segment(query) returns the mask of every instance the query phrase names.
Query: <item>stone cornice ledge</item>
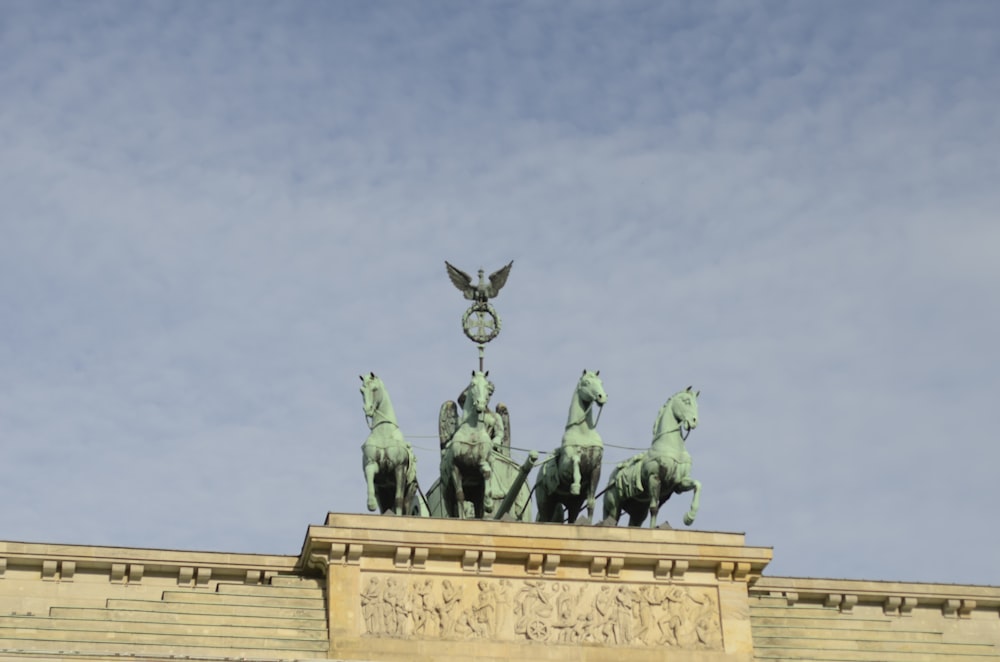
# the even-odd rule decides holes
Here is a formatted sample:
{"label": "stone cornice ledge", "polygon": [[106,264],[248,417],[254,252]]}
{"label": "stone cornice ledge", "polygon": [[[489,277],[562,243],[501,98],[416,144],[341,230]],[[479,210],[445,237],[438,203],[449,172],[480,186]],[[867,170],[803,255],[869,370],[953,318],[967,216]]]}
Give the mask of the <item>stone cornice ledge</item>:
{"label": "stone cornice ledge", "polygon": [[43,579],[72,580],[74,574],[81,572],[107,573],[113,581],[137,581],[152,574],[175,575],[186,581],[189,576],[195,582],[206,581],[210,578],[242,579],[246,581],[262,581],[269,575],[294,572],[297,558],[289,556],[134,548],[0,541],[0,579],[9,569],[39,570]]}
{"label": "stone cornice ledge", "polygon": [[746,547],[744,534],[619,527],[601,527],[493,521],[398,517],[329,513],[325,525],[309,527],[299,560],[299,567],[325,571],[324,563],[357,563],[362,556],[390,556],[397,567],[420,570],[427,558],[456,559],[464,570],[491,572],[494,564],[509,563],[524,565],[528,573],[551,574],[561,563],[590,566],[591,574],[614,577],[624,568],[649,568],[658,579],[681,580],[688,571],[709,571],[720,580],[753,582],[772,558],[771,548]]}
{"label": "stone cornice ledge", "polygon": [[940,608],[945,616],[966,617],[974,610],[997,612],[1000,608],[1000,587],[988,586],[815,578],[762,577],[753,585],[752,594],[784,597],[790,605],[799,602],[818,602],[830,607],[840,607],[841,611],[848,611],[857,604],[880,605],[886,614],[906,616],[915,606]]}

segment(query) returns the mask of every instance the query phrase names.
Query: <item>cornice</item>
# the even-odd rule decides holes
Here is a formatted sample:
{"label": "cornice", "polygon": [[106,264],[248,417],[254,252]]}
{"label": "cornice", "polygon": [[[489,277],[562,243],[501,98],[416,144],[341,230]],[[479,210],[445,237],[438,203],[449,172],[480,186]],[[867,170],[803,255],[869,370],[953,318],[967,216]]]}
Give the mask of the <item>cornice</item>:
{"label": "cornice", "polygon": [[309,527],[298,562],[300,568],[324,571],[329,563],[356,564],[364,556],[392,557],[395,567],[421,570],[428,558],[458,561],[463,570],[483,573],[502,563],[522,566],[527,574],[553,574],[560,565],[588,566],[592,576],[616,576],[625,568],[648,569],[659,579],[681,579],[688,571],[709,571],[720,580],[751,582],[759,576],[773,555],[771,549],[745,546],[743,534],[616,527],[600,527],[494,521],[396,517],[329,513],[325,525]]}
{"label": "cornice", "polygon": [[802,602],[819,603],[829,607],[839,607],[841,611],[850,611],[855,605],[879,605],[886,614],[906,615],[916,607],[928,607],[942,610],[942,615],[961,617],[970,615],[973,610],[1000,612],[1000,587],[989,586],[843,579],[774,577],[767,576],[759,579],[750,590],[752,595],[783,596],[790,605]]}

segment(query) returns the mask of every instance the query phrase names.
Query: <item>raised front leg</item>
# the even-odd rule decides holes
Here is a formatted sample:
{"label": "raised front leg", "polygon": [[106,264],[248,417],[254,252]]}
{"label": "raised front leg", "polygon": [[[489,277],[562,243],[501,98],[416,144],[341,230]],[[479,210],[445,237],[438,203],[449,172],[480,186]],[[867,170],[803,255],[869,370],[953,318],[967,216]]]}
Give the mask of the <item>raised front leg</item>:
{"label": "raised front leg", "polygon": [[374,512],[377,508],[377,503],[374,484],[376,475],[378,468],[378,462],[372,461],[365,464],[364,468],[367,488],[367,509]]}
{"label": "raised front leg", "polygon": [[701,486],[700,481],[690,478],[686,478],[681,484],[682,489],[677,492],[688,491],[693,489],[694,493],[689,511],[684,515],[684,523],[689,526],[694,522],[699,506]]}
{"label": "raised front leg", "polygon": [[480,470],[482,474],[484,483],[490,480],[492,473],[492,468],[490,462],[489,450],[485,449],[485,453],[480,456],[483,458],[480,462]]}

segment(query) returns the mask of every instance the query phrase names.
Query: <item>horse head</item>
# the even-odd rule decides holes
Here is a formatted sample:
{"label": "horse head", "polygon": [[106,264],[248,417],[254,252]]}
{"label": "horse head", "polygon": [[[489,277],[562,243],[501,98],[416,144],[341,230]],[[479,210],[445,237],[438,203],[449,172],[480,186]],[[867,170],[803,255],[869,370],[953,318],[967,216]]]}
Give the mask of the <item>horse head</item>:
{"label": "horse head", "polygon": [[588,371],[585,368],[577,386],[577,392],[584,407],[588,407],[592,402],[602,406],[607,402],[607,396],[604,390],[603,384],[599,376],[600,371]]}
{"label": "horse head", "polygon": [[384,390],[384,386],[381,380],[372,371],[368,376],[359,376],[362,382],[361,392],[363,400],[363,406],[366,417],[372,419],[377,411],[382,399]]}
{"label": "horse head", "polygon": [[693,391],[691,385],[684,390],[679,392],[670,398],[670,410],[675,420],[683,427],[691,430],[698,426],[698,407],[697,398],[701,391]]}
{"label": "horse head", "polygon": [[489,371],[483,372],[473,370],[472,373],[472,378],[469,385],[464,393],[465,399],[464,408],[469,418],[474,413],[478,421],[482,421],[485,415],[488,411],[489,400],[493,392],[493,384],[487,379]]}

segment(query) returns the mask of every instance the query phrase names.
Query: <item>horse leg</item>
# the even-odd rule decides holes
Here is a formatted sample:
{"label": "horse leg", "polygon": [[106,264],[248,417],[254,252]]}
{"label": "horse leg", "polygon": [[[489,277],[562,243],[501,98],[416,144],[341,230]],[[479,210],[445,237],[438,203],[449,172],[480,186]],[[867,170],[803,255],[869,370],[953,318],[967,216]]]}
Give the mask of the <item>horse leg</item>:
{"label": "horse leg", "polygon": [[659,509],[661,504],[660,499],[660,488],[661,482],[658,473],[655,471],[650,474],[648,481],[648,493],[650,497],[649,515],[650,517],[650,528],[655,528]]}
{"label": "horse leg", "polygon": [[629,515],[629,527],[641,527],[647,515],[647,508],[641,503],[632,502],[624,508]]}
{"label": "horse leg", "polygon": [[366,463],[364,467],[367,489],[367,509],[372,512],[376,510],[377,506],[374,484],[375,478],[378,468],[378,462],[375,460],[371,460]]}
{"label": "horse leg", "polygon": [[581,490],[581,482],[580,461],[579,454],[573,453],[571,457],[573,479],[570,488],[570,494],[575,495],[579,495]]}
{"label": "horse leg", "polygon": [[699,508],[701,485],[700,481],[687,477],[681,482],[679,492],[684,491],[688,491],[693,489],[694,493],[689,511],[684,516],[684,524],[690,526],[694,521]]}
{"label": "horse leg", "polygon": [[485,515],[486,497],[485,481],[484,480],[483,493],[479,498],[474,498],[473,502],[474,512],[474,517],[477,519],[484,519]]}
{"label": "horse leg", "polygon": [[492,472],[492,468],[490,464],[490,457],[491,443],[480,444],[480,468],[483,478],[484,485],[491,478]]}
{"label": "horse leg", "polygon": [[587,520],[588,524],[593,522],[596,500],[595,495],[600,478],[601,468],[601,460],[599,457],[592,468],[586,503],[587,513]]}
{"label": "horse leg", "polygon": [[611,478],[604,494],[603,505],[603,519],[601,524],[605,526],[617,526],[619,520],[621,515],[621,510],[617,490],[617,488],[614,483],[615,476],[613,473]]}
{"label": "horse leg", "polygon": [[406,483],[405,479],[406,469],[405,463],[401,462],[395,466],[395,515],[401,515],[405,514],[404,505],[404,500]]}
{"label": "horse leg", "polygon": [[535,486],[535,494],[537,513],[535,522],[552,522],[553,501],[552,497],[541,483],[541,478]]}
{"label": "horse leg", "polygon": [[458,518],[464,519],[465,515],[464,506],[465,498],[461,473],[458,467],[453,465],[451,470],[453,483],[455,492],[455,505]]}
{"label": "horse leg", "polygon": [[582,502],[579,500],[570,498],[565,500],[564,504],[565,514],[565,522],[571,524],[575,523],[578,516],[582,508]]}

